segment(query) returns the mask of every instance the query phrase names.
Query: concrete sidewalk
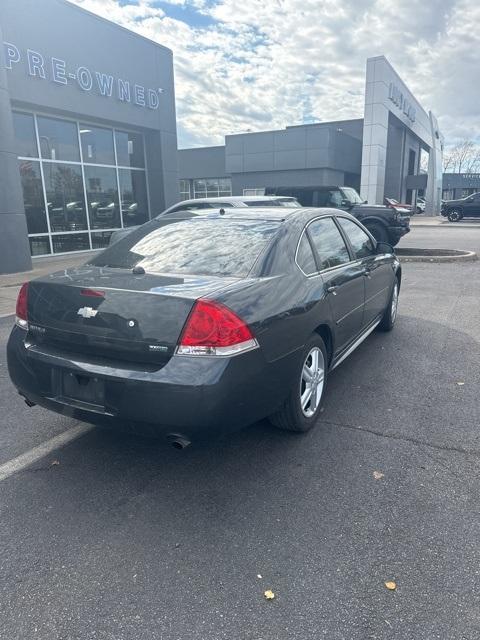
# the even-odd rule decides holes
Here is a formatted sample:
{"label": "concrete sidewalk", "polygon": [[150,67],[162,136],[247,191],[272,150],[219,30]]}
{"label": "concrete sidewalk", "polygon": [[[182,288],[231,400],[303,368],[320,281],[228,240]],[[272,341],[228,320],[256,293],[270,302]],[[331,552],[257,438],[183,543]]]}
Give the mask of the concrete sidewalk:
{"label": "concrete sidewalk", "polygon": [[16,300],[20,286],[25,282],[52,272],[73,267],[78,266],[86,262],[89,257],[99,252],[85,252],[80,254],[38,258],[33,258],[33,268],[31,271],[5,275],[0,275],[0,318],[8,316],[15,313]]}
{"label": "concrete sidewalk", "polygon": [[426,217],[422,215],[414,215],[410,220],[411,227],[436,227],[459,228],[463,227],[480,229],[480,217],[478,220],[474,219],[462,220],[458,222],[450,223],[448,219],[442,216]]}

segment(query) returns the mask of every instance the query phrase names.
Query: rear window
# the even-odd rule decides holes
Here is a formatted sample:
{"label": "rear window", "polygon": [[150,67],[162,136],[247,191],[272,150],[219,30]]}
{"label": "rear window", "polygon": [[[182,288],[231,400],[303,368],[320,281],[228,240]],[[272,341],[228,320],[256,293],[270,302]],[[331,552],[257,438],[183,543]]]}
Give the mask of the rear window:
{"label": "rear window", "polygon": [[281,224],[277,221],[255,220],[235,220],[218,218],[210,219],[196,217],[183,220],[167,218],[154,220],[134,231],[108,248],[88,263],[92,265],[105,267],[131,269],[136,266],[142,266],[147,273],[161,273],[228,276],[244,277],[250,272],[257,258],[273,237]]}

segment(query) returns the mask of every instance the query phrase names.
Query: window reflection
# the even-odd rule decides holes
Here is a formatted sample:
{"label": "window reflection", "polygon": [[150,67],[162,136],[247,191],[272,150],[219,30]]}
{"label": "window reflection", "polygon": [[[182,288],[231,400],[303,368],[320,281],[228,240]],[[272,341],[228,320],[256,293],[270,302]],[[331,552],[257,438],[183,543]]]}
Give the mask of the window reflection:
{"label": "window reflection", "polygon": [[115,169],[85,166],[85,177],[90,226],[91,229],[117,228],[121,226],[116,173]]}
{"label": "window reflection", "polygon": [[53,253],[59,253],[84,250],[88,250],[90,248],[87,232],[82,234],[52,235]]}
{"label": "window reflection", "polygon": [[111,231],[106,231],[104,232],[96,232],[91,234],[92,244],[92,249],[101,249],[105,248],[109,245],[110,237],[113,232]]}
{"label": "window reflection", "polygon": [[82,175],[80,166],[62,164],[44,163],[44,169],[45,185],[46,191],[48,212],[52,231],[69,231],[82,230],[87,229]]}
{"label": "window reflection", "polygon": [[32,234],[48,232],[40,169],[40,163],[34,161],[20,160],[19,165],[25,210],[27,222],[28,233]]}
{"label": "window reflection", "polygon": [[159,219],[128,235],[113,245],[99,256],[91,260],[91,264],[116,268],[131,268],[137,264],[142,266],[147,273],[177,273],[201,275],[234,276],[244,276],[248,274],[262,250],[275,234],[280,226],[276,221],[252,221],[238,222],[230,220],[206,219],[197,217],[181,221]]}
{"label": "window reflection", "polygon": [[350,220],[341,217],[337,219],[347,235],[353,250],[357,259],[358,259],[374,254],[374,247],[371,239],[357,224]]}
{"label": "window reflection", "polygon": [[346,263],[350,260],[348,251],[344,241],[337,227],[332,218],[324,218],[312,222],[308,227],[308,231],[321,261],[320,268],[325,269],[340,265]]}
{"label": "window reflection", "polygon": [[142,134],[129,132],[115,131],[115,137],[117,156],[117,163],[119,166],[134,167],[144,167],[144,155],[143,138]]}
{"label": "window reflection", "polygon": [[232,192],[231,182],[231,178],[209,178],[207,179],[198,179],[193,181],[194,195],[195,198],[217,197],[224,196],[231,196]]}
{"label": "window reflection", "polygon": [[49,254],[51,253],[50,248],[49,240],[48,236],[38,236],[29,238],[30,248],[31,255],[33,256]]}
{"label": "window reflection", "polygon": [[76,123],[52,118],[37,117],[40,146],[42,158],[54,160],[80,161],[77,127]]}
{"label": "window reflection", "polygon": [[84,124],[80,124],[80,136],[82,148],[83,163],[110,164],[115,164],[113,140],[113,133],[111,129],[102,128]]}
{"label": "window reflection", "polygon": [[15,141],[15,149],[18,156],[25,157],[38,157],[38,153],[33,116],[28,114],[19,113],[13,112],[13,121]]}
{"label": "window reflection", "polygon": [[143,171],[134,171],[119,169],[119,176],[123,222],[125,227],[140,225],[148,220],[148,214],[147,195],[145,175]]}

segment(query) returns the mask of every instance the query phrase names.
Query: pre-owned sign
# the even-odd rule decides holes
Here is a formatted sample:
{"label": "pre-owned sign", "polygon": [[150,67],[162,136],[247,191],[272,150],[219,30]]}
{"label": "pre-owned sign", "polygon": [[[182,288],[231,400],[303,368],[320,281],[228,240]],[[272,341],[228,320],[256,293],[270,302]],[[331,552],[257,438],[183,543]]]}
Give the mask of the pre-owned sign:
{"label": "pre-owned sign", "polygon": [[12,70],[19,64],[24,64],[29,75],[44,80],[50,80],[60,85],[76,84],[80,90],[87,92],[94,92],[106,98],[115,98],[121,102],[131,103],[137,106],[156,110],[159,106],[159,96],[164,90],[160,88],[149,88],[122,78],[116,78],[112,75],[101,71],[91,69],[85,66],[69,67],[64,59],[53,57],[46,57],[39,52],[28,48],[23,56],[16,44],[4,42],[5,57],[7,70]]}

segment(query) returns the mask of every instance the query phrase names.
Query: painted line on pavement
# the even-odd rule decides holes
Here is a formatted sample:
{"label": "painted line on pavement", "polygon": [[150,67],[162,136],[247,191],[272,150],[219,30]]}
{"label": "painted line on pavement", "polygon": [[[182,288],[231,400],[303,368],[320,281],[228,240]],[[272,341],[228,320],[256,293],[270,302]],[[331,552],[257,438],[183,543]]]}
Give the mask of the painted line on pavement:
{"label": "painted line on pavement", "polygon": [[93,425],[80,423],[74,427],[54,437],[11,460],[1,465],[0,466],[0,482],[31,465],[33,463],[57,449],[64,446],[95,428]]}

